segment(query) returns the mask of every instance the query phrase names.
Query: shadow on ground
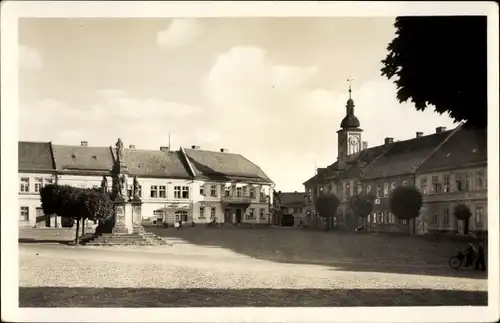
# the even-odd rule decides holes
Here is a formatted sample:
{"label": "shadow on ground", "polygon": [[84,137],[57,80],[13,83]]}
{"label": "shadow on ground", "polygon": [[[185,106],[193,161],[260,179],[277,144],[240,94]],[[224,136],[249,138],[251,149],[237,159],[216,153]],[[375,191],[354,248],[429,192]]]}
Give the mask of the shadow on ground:
{"label": "shadow on ground", "polygon": [[19,238],[18,241],[19,243],[30,244],[41,244],[48,243],[52,244],[55,243],[65,245],[74,245],[74,240],[58,239],[45,239],[25,238]]}
{"label": "shadow on ground", "polygon": [[477,278],[487,278],[487,273],[468,269],[452,270],[448,265],[448,258],[458,250],[465,248],[466,243],[458,241],[439,239],[429,239],[413,236],[382,234],[366,234],[308,231],[295,229],[287,230],[276,228],[208,228],[201,227],[187,228],[181,230],[150,227],[146,229],[162,237],[169,238],[174,244],[188,243],[206,247],[221,248],[258,259],[284,263],[321,265],[332,266],[338,270],[426,275]]}
{"label": "shadow on ground", "polygon": [[418,289],[343,289],[339,290],[315,289],[243,289],[239,290],[217,289],[171,289],[149,288],[92,288],[70,287],[20,287],[19,294],[19,307],[201,307],[280,307],[295,306],[304,307],[319,306],[323,307],[362,306],[487,306],[487,292]]}

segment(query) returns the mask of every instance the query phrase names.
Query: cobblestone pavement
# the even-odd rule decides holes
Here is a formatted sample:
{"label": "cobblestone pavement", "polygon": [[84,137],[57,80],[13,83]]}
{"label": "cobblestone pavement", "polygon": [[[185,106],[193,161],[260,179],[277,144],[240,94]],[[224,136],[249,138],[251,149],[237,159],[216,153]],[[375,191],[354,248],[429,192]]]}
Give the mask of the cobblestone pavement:
{"label": "cobblestone pavement", "polygon": [[[487,279],[476,277],[449,277],[437,274],[429,275],[420,274],[416,275],[393,272],[373,272],[368,265],[356,271],[345,269],[346,263],[340,266],[286,263],[261,260],[222,248],[208,247],[199,247],[189,244],[183,244],[160,248],[86,248],[47,244],[20,244],[20,307],[45,307],[49,306],[68,307],[114,307],[237,306],[322,306],[459,305],[485,305],[487,301]],[[446,269],[437,269],[444,273]]]}

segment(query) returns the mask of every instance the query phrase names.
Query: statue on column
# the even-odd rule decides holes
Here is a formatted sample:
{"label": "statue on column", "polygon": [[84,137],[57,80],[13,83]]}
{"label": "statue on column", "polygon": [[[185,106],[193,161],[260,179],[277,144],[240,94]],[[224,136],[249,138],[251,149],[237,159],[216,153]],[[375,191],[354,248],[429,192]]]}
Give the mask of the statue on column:
{"label": "statue on column", "polygon": [[137,179],[137,176],[134,176],[133,181],[133,198],[136,199],[140,199],[140,185]]}
{"label": "statue on column", "polygon": [[124,192],[126,188],[126,179],[125,175],[122,174],[122,175],[118,177],[119,182],[118,183],[118,196],[122,197],[124,196]]}
{"label": "statue on column", "polygon": [[106,193],[107,192],[108,182],[106,176],[103,176],[103,178],[101,182],[101,189],[103,193]]}
{"label": "statue on column", "polygon": [[116,143],[116,151],[117,157],[119,162],[123,162],[124,156],[124,151],[123,153],[124,146],[122,141],[119,137],[118,140]]}

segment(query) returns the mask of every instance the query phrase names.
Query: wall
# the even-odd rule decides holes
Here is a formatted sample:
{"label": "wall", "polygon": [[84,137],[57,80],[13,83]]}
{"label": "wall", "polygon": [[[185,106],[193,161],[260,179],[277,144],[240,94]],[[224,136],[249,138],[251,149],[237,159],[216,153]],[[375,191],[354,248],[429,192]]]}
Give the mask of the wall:
{"label": "wall", "polygon": [[[35,191],[35,179],[39,178],[42,179],[44,185],[55,182],[55,178],[53,174],[41,173],[18,173],[18,199],[19,205],[16,211],[19,222],[19,227],[32,227],[36,226],[37,208],[41,208],[41,202],[39,193]],[[20,192],[21,178],[28,178],[29,182],[29,192]],[[29,215],[28,221],[21,221],[20,217],[21,207],[28,207],[28,217]],[[60,224],[54,216],[50,221],[50,226],[55,226],[56,222]],[[40,222],[39,226],[45,226],[45,221]],[[43,215],[43,211],[39,211],[39,216]]]}
{"label": "wall", "polygon": [[[417,186],[423,195],[423,207],[420,215],[418,219],[418,232],[422,234],[436,232],[463,232],[463,222],[456,219],[453,213],[454,206],[460,203],[464,203],[470,208],[472,215],[469,222],[469,229],[480,231],[487,231],[487,166],[478,167],[465,168],[424,173],[417,176]],[[468,189],[463,191],[458,191],[458,187],[456,180],[458,174],[469,174],[469,180]],[[436,176],[443,187],[439,192],[435,192],[433,188],[432,181],[432,176]],[[449,186],[447,191],[444,190],[444,175],[449,176]],[[483,213],[483,217],[476,218],[476,213],[479,213],[482,208]],[[427,179],[427,185],[421,186],[421,182],[423,178]]]}

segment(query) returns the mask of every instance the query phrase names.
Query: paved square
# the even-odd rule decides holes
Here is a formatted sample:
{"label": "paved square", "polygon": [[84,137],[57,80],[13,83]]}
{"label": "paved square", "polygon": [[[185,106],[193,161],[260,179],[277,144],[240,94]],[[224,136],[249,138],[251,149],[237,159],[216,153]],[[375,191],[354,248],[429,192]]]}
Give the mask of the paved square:
{"label": "paved square", "polygon": [[[20,244],[20,307],[93,307],[256,306],[380,306],[487,305],[487,285],[486,274],[465,269],[456,271],[447,266],[448,257],[464,244],[457,242],[432,240],[420,237],[394,236],[379,234],[364,234],[304,231],[293,229],[267,228],[214,228],[194,227],[181,230],[169,229],[149,229],[171,241],[171,245],[163,247],[110,247],[106,248],[74,247],[58,244]],[[72,239],[64,236],[59,234],[59,240]]]}

